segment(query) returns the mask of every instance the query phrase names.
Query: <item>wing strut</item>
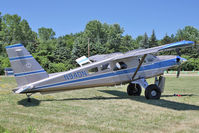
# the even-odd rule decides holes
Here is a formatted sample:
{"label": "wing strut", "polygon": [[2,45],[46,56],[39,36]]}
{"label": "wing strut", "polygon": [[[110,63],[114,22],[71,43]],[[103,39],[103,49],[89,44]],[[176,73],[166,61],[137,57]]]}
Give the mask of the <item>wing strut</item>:
{"label": "wing strut", "polygon": [[145,59],[147,55],[148,54],[144,54],[144,55],[141,60],[132,78],[133,81],[135,77],[141,66]]}

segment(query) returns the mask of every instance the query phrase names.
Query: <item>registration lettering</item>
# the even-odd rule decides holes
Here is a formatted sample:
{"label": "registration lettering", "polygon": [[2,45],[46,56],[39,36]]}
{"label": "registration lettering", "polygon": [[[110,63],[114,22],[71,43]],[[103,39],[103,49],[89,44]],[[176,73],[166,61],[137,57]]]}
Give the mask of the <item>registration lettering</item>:
{"label": "registration lettering", "polygon": [[71,73],[64,75],[65,80],[77,79],[78,78],[86,77],[87,75],[86,71],[79,71],[77,72]]}

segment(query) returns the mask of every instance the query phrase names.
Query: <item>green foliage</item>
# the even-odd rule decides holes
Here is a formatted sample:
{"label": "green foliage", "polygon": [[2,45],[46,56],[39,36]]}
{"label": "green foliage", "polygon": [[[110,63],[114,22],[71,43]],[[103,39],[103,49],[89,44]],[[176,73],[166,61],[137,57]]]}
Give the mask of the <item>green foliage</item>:
{"label": "green foliage", "polygon": [[125,35],[127,36],[122,37],[121,41],[121,45],[119,46],[120,52],[125,52],[138,48],[138,47],[135,42],[135,39],[134,41],[130,35]]}
{"label": "green foliage", "polygon": [[[74,60],[84,55],[87,56],[91,56],[97,54],[104,54],[116,52],[127,52],[127,51],[139,48],[148,48],[166,44],[182,40],[189,40],[199,42],[199,30],[191,26],[187,26],[177,31],[176,35],[172,34],[171,36],[165,35],[163,39],[157,40],[154,29],[152,32],[152,34],[149,39],[148,36],[145,32],[143,36],[139,36],[134,39],[129,35],[123,35],[124,29],[118,24],[112,24],[102,23],[97,20],[95,20],[88,22],[83,32],[81,32],[74,34],[70,34],[56,38],[55,37],[55,33],[52,28],[48,28],[42,27],[38,29],[38,33],[34,32],[30,27],[27,21],[16,14],[12,15],[8,14],[2,15],[0,11],[0,74],[4,74],[4,68],[10,66],[9,60],[4,47],[13,44],[18,43],[22,43],[30,52],[47,72],[56,72],[65,71],[75,67],[77,64]],[[196,48],[185,48],[180,51],[181,55],[186,57],[189,60],[182,66],[184,70],[199,70],[198,60],[199,54],[199,50]],[[172,54],[177,55],[176,51],[167,51],[160,54]]]}
{"label": "green foliage", "polygon": [[199,59],[197,58],[198,59],[194,58],[190,58],[189,60],[182,64],[182,69],[186,71],[194,70],[197,71],[199,70]]}
{"label": "green foliage", "polygon": [[140,47],[144,48],[146,48],[144,49],[149,48],[149,42],[147,33],[145,31],[145,33],[141,41],[141,43]]}
{"label": "green foliage", "polygon": [[158,46],[158,43],[156,38],[155,31],[153,29],[152,34],[149,41],[149,48]]}
{"label": "green foliage", "polygon": [[69,70],[69,69],[73,67],[69,64],[67,63],[50,63],[49,66],[50,70],[49,68],[50,72],[49,70],[50,73],[61,72]]}
{"label": "green foliage", "polygon": [[12,15],[6,14],[2,17],[2,22],[1,26],[2,30],[1,34],[2,38],[2,43],[4,44],[8,44],[8,45],[17,43],[21,43],[25,45],[25,47],[28,43],[29,42],[35,42],[36,34],[36,33],[31,30],[27,21],[23,19],[22,21],[21,18],[21,17],[15,14],[16,15]]}
{"label": "green foliage", "polygon": [[38,33],[39,37],[42,41],[45,41],[53,39],[55,35],[55,32],[51,29],[53,28],[48,28],[42,27],[38,29]]}
{"label": "green foliage", "polygon": [[6,57],[0,56],[0,74],[4,74],[4,68],[9,67],[10,67],[10,63],[8,57]]}
{"label": "green foliage", "polygon": [[179,29],[176,34],[176,38],[178,41],[183,40],[191,40],[197,42],[195,41],[199,41],[199,30],[195,28],[192,26],[187,26],[182,29]]}
{"label": "green foliage", "polygon": [[89,46],[90,52],[90,56],[96,54],[103,54],[122,51],[127,51],[127,49],[133,49],[132,46],[133,41],[131,37],[130,36],[126,36],[123,40],[123,36],[122,35],[124,31],[123,30],[118,24],[110,25],[109,25],[105,23],[103,24],[96,20],[92,21],[90,21],[86,26],[85,30],[74,40],[74,43],[72,51],[72,58],[73,60],[78,58],[84,55],[88,56],[88,44]]}

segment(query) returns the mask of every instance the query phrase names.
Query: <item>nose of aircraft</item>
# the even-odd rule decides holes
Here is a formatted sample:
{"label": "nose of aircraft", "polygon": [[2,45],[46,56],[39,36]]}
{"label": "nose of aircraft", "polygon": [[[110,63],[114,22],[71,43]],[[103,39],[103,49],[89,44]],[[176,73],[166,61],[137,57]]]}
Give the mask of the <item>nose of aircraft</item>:
{"label": "nose of aircraft", "polygon": [[188,60],[179,56],[176,56],[176,60],[177,64],[179,61],[181,63],[186,61]]}

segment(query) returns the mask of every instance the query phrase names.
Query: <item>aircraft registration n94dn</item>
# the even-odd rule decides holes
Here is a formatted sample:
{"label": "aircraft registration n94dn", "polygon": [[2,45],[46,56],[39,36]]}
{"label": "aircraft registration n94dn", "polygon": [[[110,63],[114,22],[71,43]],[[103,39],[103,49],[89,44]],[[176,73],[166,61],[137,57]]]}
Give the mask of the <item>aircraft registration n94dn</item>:
{"label": "aircraft registration n94dn", "polygon": [[[112,86],[116,85],[129,83],[127,90],[127,95],[140,96],[143,87],[145,90],[145,97],[148,99],[158,99],[161,97],[161,93],[163,93],[165,81],[165,77],[163,77],[164,71],[170,68],[181,65],[180,64],[187,60],[178,56],[169,55],[163,56],[156,56],[152,54],[156,53],[176,49],[183,47],[188,47],[193,46],[194,42],[192,41],[181,41],[179,42],[173,43],[151,48],[134,50],[124,53],[114,53],[110,54],[96,55],[89,57],[89,59],[84,56],[76,60],[80,65],[82,66],[69,71],[59,73],[49,74],[44,70],[34,58],[27,50],[22,44],[18,44],[7,46],[6,49],[14,74],[18,87],[12,91],[16,92],[14,93],[26,94],[29,100],[30,95],[40,91],[41,94],[50,93],[71,90],[87,88],[103,86]],[[155,83],[148,85],[145,79],[155,77]],[[179,77],[179,71],[177,75]],[[82,65],[86,63],[86,65]]]}

